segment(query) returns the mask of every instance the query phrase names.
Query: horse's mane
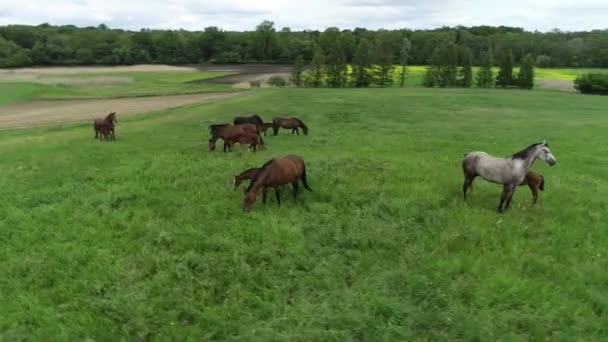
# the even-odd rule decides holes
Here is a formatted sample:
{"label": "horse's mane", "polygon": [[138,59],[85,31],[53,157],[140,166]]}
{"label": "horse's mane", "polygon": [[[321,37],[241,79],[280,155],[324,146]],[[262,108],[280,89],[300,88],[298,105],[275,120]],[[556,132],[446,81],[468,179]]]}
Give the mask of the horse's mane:
{"label": "horse's mane", "polygon": [[254,167],[252,168],[250,168],[241,172],[241,174],[247,173],[253,171],[258,170],[261,168]]}
{"label": "horse's mane", "polygon": [[303,128],[308,129],[308,128],[304,123],[303,121],[297,118],[294,118]]}
{"label": "horse's mane", "polygon": [[[512,159],[526,159],[530,151],[531,150],[536,147],[540,145],[543,145],[543,143],[535,143],[520,151],[516,153],[511,156]],[[547,146],[548,148],[548,144],[544,144]]]}

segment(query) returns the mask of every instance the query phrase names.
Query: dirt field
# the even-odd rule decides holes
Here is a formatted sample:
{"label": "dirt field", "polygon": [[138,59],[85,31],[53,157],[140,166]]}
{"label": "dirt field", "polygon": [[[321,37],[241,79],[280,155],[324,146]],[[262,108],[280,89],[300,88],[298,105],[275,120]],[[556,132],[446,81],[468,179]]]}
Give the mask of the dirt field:
{"label": "dirt field", "polygon": [[573,82],[568,80],[542,80],[537,82],[538,83],[538,87],[542,88],[559,90],[564,91],[574,92],[577,90],[575,90]]}
{"label": "dirt field", "polygon": [[90,120],[96,117],[102,116],[110,111],[114,111],[118,113],[119,118],[154,111],[158,111],[181,106],[199,103],[204,103],[239,96],[242,92],[231,93],[220,93],[187,95],[133,98],[97,100],[44,101],[31,102],[0,107],[0,129],[10,129],[41,126]]}

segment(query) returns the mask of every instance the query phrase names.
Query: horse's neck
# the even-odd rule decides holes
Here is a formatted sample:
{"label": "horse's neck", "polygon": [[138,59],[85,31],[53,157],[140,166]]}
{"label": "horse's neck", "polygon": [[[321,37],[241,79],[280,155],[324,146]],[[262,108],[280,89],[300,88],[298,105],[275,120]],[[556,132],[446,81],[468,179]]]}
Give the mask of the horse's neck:
{"label": "horse's neck", "polygon": [[250,191],[256,191],[264,185],[265,177],[266,179],[266,174],[260,173],[262,174],[258,174],[258,175],[253,182],[252,187],[251,185]]}

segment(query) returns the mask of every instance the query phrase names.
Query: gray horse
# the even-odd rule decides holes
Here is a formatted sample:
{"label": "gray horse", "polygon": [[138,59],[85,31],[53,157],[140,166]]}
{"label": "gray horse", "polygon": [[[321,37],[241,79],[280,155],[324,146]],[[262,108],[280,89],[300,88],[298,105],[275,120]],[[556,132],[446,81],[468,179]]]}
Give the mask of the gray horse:
{"label": "gray horse", "polygon": [[463,162],[464,182],[463,186],[464,198],[466,201],[467,191],[472,188],[472,184],[475,178],[479,176],[488,181],[494,183],[503,184],[503,190],[498,208],[498,212],[502,212],[510,207],[513,194],[518,185],[522,183],[529,169],[537,158],[543,160],[552,166],[556,164],[557,160],[552,154],[546,141],[531,145],[525,149],[506,158],[500,158],[492,156],[484,152],[477,151],[465,154]]}

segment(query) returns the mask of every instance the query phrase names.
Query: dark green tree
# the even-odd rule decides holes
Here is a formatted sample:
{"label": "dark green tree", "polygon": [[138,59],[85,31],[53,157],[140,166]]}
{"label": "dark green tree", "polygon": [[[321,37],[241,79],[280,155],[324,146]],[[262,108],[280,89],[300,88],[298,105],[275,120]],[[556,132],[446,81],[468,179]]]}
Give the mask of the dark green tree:
{"label": "dark green tree", "polygon": [[254,38],[254,51],[256,58],[260,61],[265,61],[270,60],[275,56],[277,49],[277,43],[276,30],[274,27],[274,22],[265,20],[257,26],[255,31]]}
{"label": "dark green tree", "polygon": [[496,81],[496,85],[504,88],[505,87],[514,86],[513,71],[513,67],[514,63],[512,50],[511,52],[510,48],[507,53],[503,56],[501,61],[500,68]]}
{"label": "dark green tree", "polygon": [[534,57],[530,54],[526,54],[524,57],[520,66],[517,83],[520,88],[527,89],[532,89],[534,86],[534,80],[535,70],[534,72],[535,64]]}
{"label": "dark green tree", "polygon": [[347,69],[346,60],[342,46],[341,41],[336,41],[331,47],[326,59],[326,66],[327,82],[328,86],[333,87],[345,87],[347,79],[346,77]]}
{"label": "dark green tree", "polygon": [[473,82],[472,69],[472,54],[471,49],[467,47],[462,47],[460,57],[461,62],[461,66],[459,71],[459,75],[458,84],[460,87],[469,88],[471,87]]}
{"label": "dark green tree", "polygon": [[361,39],[357,47],[355,54],[353,63],[352,82],[355,87],[368,87],[370,84],[370,77],[369,70],[371,66],[372,60],[372,55],[371,46],[367,39]]}
{"label": "dark green tree", "polygon": [[304,62],[303,58],[301,55],[297,56],[294,62],[293,69],[292,67],[291,81],[294,85],[298,87],[302,85],[303,81]]}
{"label": "dark green tree", "polygon": [[322,49],[319,45],[315,45],[311,65],[310,76],[309,81],[310,79],[310,86],[315,87],[319,87],[323,86],[324,82],[325,74],[325,58],[324,53]]}
{"label": "dark green tree", "polygon": [[433,53],[431,57],[430,62],[425,71],[423,78],[422,85],[425,87],[435,87],[438,83],[439,74],[440,54],[440,49],[436,48]]}
{"label": "dark green tree", "polygon": [[445,47],[439,49],[439,63],[437,67],[438,71],[438,77],[437,82],[439,87],[453,87],[457,85],[458,63],[458,50],[456,44],[450,41]]}
{"label": "dark green tree", "polygon": [[374,84],[383,87],[392,85],[394,81],[392,73],[394,69],[394,55],[390,45],[390,41],[381,38],[377,40],[375,45],[374,68]]}
{"label": "dark green tree", "polygon": [[492,69],[493,65],[493,52],[491,48],[485,52],[482,58],[482,62],[477,74],[476,79],[476,85],[479,87],[483,87],[487,88],[492,86],[494,81],[493,78],[493,73]]}
{"label": "dark green tree", "polygon": [[400,53],[400,68],[399,73],[400,83],[400,87],[404,88],[408,70],[407,67],[408,59],[411,48],[411,42],[406,38],[404,38],[402,46]]}

